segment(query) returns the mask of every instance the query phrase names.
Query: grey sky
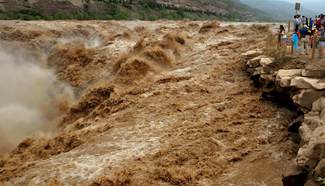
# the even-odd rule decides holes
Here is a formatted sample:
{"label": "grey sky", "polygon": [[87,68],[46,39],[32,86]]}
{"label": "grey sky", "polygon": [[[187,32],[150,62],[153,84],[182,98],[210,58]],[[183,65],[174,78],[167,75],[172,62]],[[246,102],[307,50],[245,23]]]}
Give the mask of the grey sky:
{"label": "grey sky", "polygon": [[[302,6],[304,6],[306,8],[316,11],[318,13],[325,13],[325,0],[300,0],[302,4]],[[290,3],[294,3],[297,1],[295,0],[281,0],[283,1],[292,2]]]}
{"label": "grey sky", "polygon": [[[303,3],[307,3],[305,2],[312,3],[319,2],[319,0],[299,0]],[[293,3],[297,1],[295,0],[281,0],[283,1],[292,2]]]}

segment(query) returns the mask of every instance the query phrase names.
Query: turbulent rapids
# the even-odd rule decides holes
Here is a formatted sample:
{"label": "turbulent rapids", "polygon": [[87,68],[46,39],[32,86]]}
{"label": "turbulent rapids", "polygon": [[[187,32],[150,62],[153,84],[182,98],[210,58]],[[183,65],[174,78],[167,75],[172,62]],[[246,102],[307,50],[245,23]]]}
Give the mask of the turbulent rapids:
{"label": "turbulent rapids", "polygon": [[0,182],[7,185],[190,185],[282,185],[282,176],[287,164],[295,158],[298,146],[289,140],[287,126],[298,114],[261,98],[261,91],[254,87],[246,73],[240,55],[247,51],[263,47],[266,36],[272,26],[249,24],[184,21],[158,21],[154,22],[132,21],[82,21],[35,21],[27,22],[1,21],[0,26],[0,53],[1,61],[0,86],[1,90],[0,111],[1,147],[8,147],[0,156]]}

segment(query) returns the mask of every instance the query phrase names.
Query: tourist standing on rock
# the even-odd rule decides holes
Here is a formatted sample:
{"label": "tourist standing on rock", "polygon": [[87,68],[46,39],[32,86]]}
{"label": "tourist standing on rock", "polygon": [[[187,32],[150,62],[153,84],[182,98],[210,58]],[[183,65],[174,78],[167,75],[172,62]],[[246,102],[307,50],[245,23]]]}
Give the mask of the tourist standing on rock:
{"label": "tourist standing on rock", "polygon": [[298,45],[299,41],[299,38],[298,33],[299,35],[298,28],[299,27],[296,27],[295,32],[293,34],[291,39],[293,44],[293,48],[294,52],[298,52],[299,50],[299,43]]}
{"label": "tourist standing on rock", "polygon": [[310,41],[309,39],[310,44],[310,48],[313,48],[314,46],[314,38],[315,38],[317,34],[317,30],[315,27],[311,29],[310,32],[311,32],[310,35]]}
{"label": "tourist standing on rock", "polygon": [[314,21],[313,18],[310,18],[309,20],[309,24],[308,25],[310,29],[312,29],[314,25]]}
{"label": "tourist standing on rock", "polygon": [[301,21],[302,25],[307,25],[308,19],[307,17],[303,16],[302,15],[302,20]]}
{"label": "tourist standing on rock", "polygon": [[307,36],[309,35],[309,29],[307,25],[303,25],[305,26],[299,30],[302,43],[303,43],[304,50],[306,55],[308,54],[308,49],[307,51],[308,45],[308,40]]}
{"label": "tourist standing on rock", "polygon": [[310,19],[306,17],[306,24],[309,28],[310,23]]}
{"label": "tourist standing on rock", "polygon": [[325,15],[323,14],[319,15],[319,17],[317,23],[316,22],[316,27],[318,27],[318,31],[321,27],[321,26],[325,24]]}
{"label": "tourist standing on rock", "polygon": [[278,42],[281,47],[285,41],[286,43],[287,37],[285,33],[285,29],[283,25],[280,25],[280,27],[278,33]]}
{"label": "tourist standing on rock", "polygon": [[321,15],[320,15],[317,17],[316,18],[315,22],[317,30],[319,30],[321,27],[321,23],[322,19],[321,21]]}
{"label": "tourist standing on rock", "polygon": [[322,24],[320,29],[319,36],[319,57],[321,60],[324,56],[325,40],[325,23],[323,24]]}
{"label": "tourist standing on rock", "polygon": [[299,15],[295,15],[294,18],[294,28],[295,30],[299,30],[299,28],[301,24],[301,20]]}

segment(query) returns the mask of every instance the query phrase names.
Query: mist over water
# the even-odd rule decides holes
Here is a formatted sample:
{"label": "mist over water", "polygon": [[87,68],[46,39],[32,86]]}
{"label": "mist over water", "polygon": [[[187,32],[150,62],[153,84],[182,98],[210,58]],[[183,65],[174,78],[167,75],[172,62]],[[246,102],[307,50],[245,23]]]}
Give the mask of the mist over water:
{"label": "mist over water", "polygon": [[61,101],[69,101],[73,100],[73,92],[71,88],[63,83],[57,81],[56,77],[53,71],[40,66],[35,59],[27,54],[22,50],[17,49],[14,53],[5,46],[0,44],[0,148],[0,152],[6,152],[12,149],[23,139],[38,132],[44,131],[54,126],[56,123],[60,115],[59,109],[57,107]]}

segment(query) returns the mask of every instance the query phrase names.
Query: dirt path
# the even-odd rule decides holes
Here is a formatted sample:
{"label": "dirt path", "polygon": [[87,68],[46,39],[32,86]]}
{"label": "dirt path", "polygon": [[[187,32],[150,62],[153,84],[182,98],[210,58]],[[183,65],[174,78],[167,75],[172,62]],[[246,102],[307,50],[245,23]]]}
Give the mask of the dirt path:
{"label": "dirt path", "polygon": [[[268,186],[281,185],[281,179],[286,163],[295,156],[295,147],[289,139],[286,127],[296,115],[285,109],[260,99],[260,92],[254,88],[243,69],[243,65],[240,60],[240,54],[249,49],[260,47],[264,34],[259,27],[242,25],[214,27],[200,33],[201,22],[183,22],[162,21],[154,23],[142,22],[113,22],[111,26],[119,30],[111,31],[123,36],[116,36],[109,44],[101,44],[96,47],[96,55],[118,56],[130,49],[144,34],[145,42],[144,51],[156,41],[161,41],[160,46],[164,46],[164,34],[175,33],[186,42],[177,41],[177,50],[168,45],[163,51],[168,54],[172,62],[172,66],[147,72],[142,78],[127,84],[116,80],[114,73],[110,71],[115,60],[111,59],[102,66],[88,66],[80,70],[80,77],[85,77],[87,83],[80,82],[78,88],[86,91],[101,84],[104,79],[109,86],[104,85],[104,89],[112,85],[114,90],[108,98],[104,98],[89,112],[82,111],[77,114],[68,113],[66,123],[61,124],[61,130],[55,138],[37,139],[25,142],[8,157],[1,160],[0,179],[6,185],[44,185],[48,184],[59,185],[186,185],[270,185]],[[94,80],[92,76],[84,76],[88,67],[92,73],[104,67],[105,71],[100,73],[104,77]],[[110,37],[112,33],[103,33],[104,28],[96,31],[106,37]],[[88,27],[99,27],[105,23],[94,23]],[[128,70],[128,77],[133,74]],[[126,31],[130,36],[123,35]],[[33,25],[33,22],[24,24]]]}

